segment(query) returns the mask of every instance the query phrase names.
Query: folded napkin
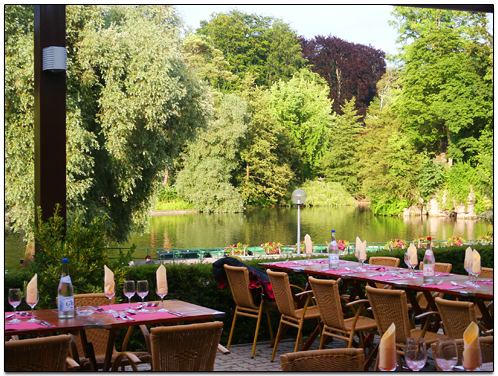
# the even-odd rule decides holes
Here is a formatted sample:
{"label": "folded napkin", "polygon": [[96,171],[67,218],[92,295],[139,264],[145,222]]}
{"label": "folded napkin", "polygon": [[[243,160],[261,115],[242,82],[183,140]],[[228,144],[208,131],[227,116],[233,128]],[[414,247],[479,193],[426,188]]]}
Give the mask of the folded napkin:
{"label": "folded napkin", "polygon": [[391,325],[382,337],[379,346],[379,367],[384,370],[393,370],[396,366],[396,337],[395,332],[396,328],[394,322]]}
{"label": "folded napkin", "polygon": [[104,280],[104,291],[105,295],[114,295],[115,293],[114,274],[108,267],[104,265],[104,273],[105,271]]}
{"label": "folded napkin", "polygon": [[472,264],[473,258],[473,253],[471,247],[469,246],[465,251],[465,263],[467,263]]}
{"label": "folded napkin", "polygon": [[469,370],[473,370],[481,366],[482,361],[481,360],[479,340],[479,330],[477,324],[474,322],[470,322],[472,323],[468,326],[463,335],[464,344],[463,357],[463,364],[464,368]]}
{"label": "folded napkin", "polygon": [[35,274],[30,281],[27,286],[26,291],[26,296],[25,300],[28,305],[33,305],[37,304],[38,300],[37,281],[37,274]]}
{"label": "folded napkin", "polygon": [[409,256],[410,264],[414,266],[416,266],[418,263],[418,259],[417,250],[413,243],[410,243],[410,245],[408,248],[407,252]]}
{"label": "folded napkin", "polygon": [[306,234],[304,239],[305,243],[305,252],[306,254],[311,255],[313,252],[312,243],[311,238],[309,234]]}
{"label": "folded napkin", "polygon": [[162,295],[166,295],[168,292],[166,269],[162,263],[158,269],[157,269],[156,273],[157,289],[157,293]]}
{"label": "folded napkin", "polygon": [[366,260],[367,256],[366,255],[366,248],[367,244],[366,239],[363,243],[359,237],[357,237],[356,240],[355,252],[355,256],[361,260]]}
{"label": "folded napkin", "polygon": [[472,255],[473,262],[472,265],[472,272],[476,274],[480,274],[481,272],[481,257],[479,253],[475,250],[473,250]]}

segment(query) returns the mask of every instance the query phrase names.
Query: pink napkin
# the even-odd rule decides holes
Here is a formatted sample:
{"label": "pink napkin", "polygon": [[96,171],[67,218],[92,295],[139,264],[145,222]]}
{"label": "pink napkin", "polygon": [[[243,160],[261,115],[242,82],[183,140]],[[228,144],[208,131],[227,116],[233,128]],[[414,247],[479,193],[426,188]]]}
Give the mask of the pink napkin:
{"label": "pink napkin", "polygon": [[[29,312],[29,315],[20,316],[20,312],[16,312],[16,318],[21,319],[30,319],[31,317],[31,312]],[[5,312],[5,318],[10,315],[14,313],[12,312]],[[15,317],[13,316],[8,320],[10,320]],[[35,318],[38,316],[34,315]]]}
{"label": "pink napkin", "polygon": [[391,275],[393,274],[388,274],[386,275],[375,275],[368,278],[370,278],[379,281],[391,281],[399,279],[406,279],[406,277],[396,275],[396,276]]}
{"label": "pink napkin", "polygon": [[[156,307],[144,307],[151,312],[146,313],[142,313],[138,312],[134,315],[126,314],[135,319],[145,319],[143,318],[151,319],[155,319],[175,317],[179,317],[179,316],[172,314],[168,312],[157,312],[161,307],[161,303]],[[128,303],[123,303],[119,304],[115,304],[111,305],[112,309],[116,311],[126,311],[128,308]],[[131,306],[133,310],[137,311],[138,307],[141,306],[141,303],[132,303]],[[99,313],[107,313],[109,306],[99,306],[105,310]],[[189,315],[185,314],[183,316],[187,317]]]}
{"label": "pink napkin", "polygon": [[455,289],[462,289],[468,287],[460,283],[457,287],[449,282],[444,282],[440,284],[433,283],[425,285],[424,286],[424,287],[433,288],[444,289],[448,290]]}
{"label": "pink napkin", "polygon": [[[44,328],[45,326],[35,322],[21,321],[20,323],[16,324],[9,324],[9,321],[6,321],[4,327],[5,327],[5,331],[14,330],[28,330],[35,329]],[[52,325],[50,326],[54,326],[56,325]]]}
{"label": "pink napkin", "polygon": [[352,270],[348,270],[346,269],[343,268],[339,269],[331,269],[325,270],[325,273],[330,274],[351,274],[355,272],[355,270],[351,269]]}

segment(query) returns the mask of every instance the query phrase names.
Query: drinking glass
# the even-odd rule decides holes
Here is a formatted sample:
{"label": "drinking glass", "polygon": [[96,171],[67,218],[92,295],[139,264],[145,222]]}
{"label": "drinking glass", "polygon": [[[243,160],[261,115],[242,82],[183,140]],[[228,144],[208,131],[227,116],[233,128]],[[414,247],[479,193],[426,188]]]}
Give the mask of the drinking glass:
{"label": "drinking glass", "polygon": [[162,292],[156,291],[156,293],[161,299],[161,306],[162,308],[157,311],[159,312],[168,312],[168,310],[164,308],[164,303],[163,299],[165,295],[166,296],[168,292],[167,279],[166,280],[166,289],[165,293],[163,290]]}
{"label": "drinking glass", "polygon": [[472,271],[473,280],[471,284],[473,286],[479,286],[477,282],[477,277],[481,274],[482,270],[482,267],[480,267],[478,271],[474,271],[472,266],[471,273]]}
{"label": "drinking glass", "polygon": [[479,347],[470,352],[467,354],[472,356],[472,359],[466,359],[466,353],[464,350],[463,355],[463,359],[462,364],[463,368],[467,371],[480,371],[482,364],[482,356],[480,347]]}
{"label": "drinking glass", "polygon": [[455,339],[451,338],[440,338],[437,340],[436,347],[435,360],[438,367],[445,371],[451,371],[456,365],[458,361],[458,354],[457,345]]}
{"label": "drinking glass", "polygon": [[405,361],[408,367],[413,371],[419,371],[425,366],[427,358],[427,353],[426,342],[424,338],[413,337],[409,337],[407,340],[405,350]]}
{"label": "drinking glass", "polygon": [[142,308],[138,311],[141,312],[148,312],[150,311],[145,308],[144,298],[148,295],[149,290],[148,281],[144,280],[142,280],[137,282],[137,295],[142,298]]}
{"label": "drinking glass", "polygon": [[383,358],[381,357],[379,360],[379,364],[378,366],[379,370],[384,371],[396,371],[397,367],[397,356],[396,347],[394,346],[392,347],[388,347],[384,353],[384,354],[388,354],[389,359]]}
{"label": "drinking glass", "polygon": [[473,261],[471,260],[464,260],[464,268],[465,270],[468,274],[468,279],[466,282],[466,284],[471,285],[472,283],[471,276],[472,278],[472,269]]}
{"label": "drinking glass", "polygon": [[17,324],[21,321],[17,318],[16,311],[17,305],[18,307],[22,300],[22,297],[20,288],[11,288],[13,289],[9,289],[9,293],[8,298],[9,303],[14,309],[14,317],[9,323],[13,324]]}
{"label": "drinking glass", "polygon": [[366,269],[364,267],[364,262],[366,261],[366,257],[362,259],[361,257],[361,253],[362,252],[358,253],[356,257],[357,257],[359,262],[361,262],[361,264],[362,265],[358,266],[357,270],[360,271],[366,271]]}
{"label": "drinking glass", "polygon": [[131,298],[135,295],[136,291],[135,286],[135,282],[131,280],[128,280],[124,282],[123,287],[123,291],[124,295],[128,298],[129,305],[128,308],[128,312],[134,313],[135,311],[131,309]]}
{"label": "drinking glass", "polygon": [[414,277],[414,269],[417,265],[416,264],[414,265],[410,263],[410,255],[407,253],[405,253],[404,256],[404,261],[406,265],[407,265],[410,270],[410,274],[409,275],[410,277]]}
{"label": "drinking glass", "polygon": [[34,308],[37,304],[39,300],[39,296],[37,291],[36,294],[35,300],[31,301],[28,301],[26,298],[25,300],[27,304],[31,307],[31,318],[27,321],[30,322],[37,322],[34,315]]}
{"label": "drinking glass", "polygon": [[306,250],[306,254],[308,255],[308,259],[306,263],[307,265],[311,265],[311,263],[310,259],[313,252],[313,251],[312,247],[311,250],[307,251],[309,250]]}

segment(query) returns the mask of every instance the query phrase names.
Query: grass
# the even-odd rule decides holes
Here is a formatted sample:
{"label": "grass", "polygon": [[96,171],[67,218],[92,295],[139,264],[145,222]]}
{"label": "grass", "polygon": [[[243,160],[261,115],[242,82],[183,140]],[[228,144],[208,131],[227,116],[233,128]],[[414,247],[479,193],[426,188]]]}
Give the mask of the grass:
{"label": "grass", "polygon": [[166,202],[162,201],[158,201],[155,207],[156,212],[157,211],[162,210],[160,211],[169,210],[189,210],[194,209],[194,204],[192,203],[187,202],[179,198],[177,198],[177,199]]}

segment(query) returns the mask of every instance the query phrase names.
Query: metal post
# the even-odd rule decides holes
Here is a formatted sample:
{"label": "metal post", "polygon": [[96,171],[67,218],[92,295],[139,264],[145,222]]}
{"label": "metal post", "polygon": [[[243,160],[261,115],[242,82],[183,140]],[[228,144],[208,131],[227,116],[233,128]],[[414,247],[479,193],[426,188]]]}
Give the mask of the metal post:
{"label": "metal post", "polygon": [[297,204],[298,209],[297,226],[297,254],[299,255],[301,254],[300,249],[300,204]]}

